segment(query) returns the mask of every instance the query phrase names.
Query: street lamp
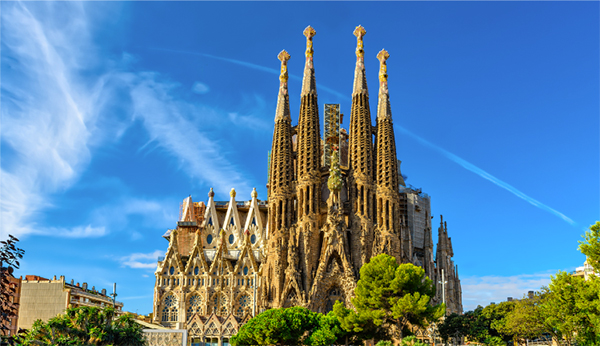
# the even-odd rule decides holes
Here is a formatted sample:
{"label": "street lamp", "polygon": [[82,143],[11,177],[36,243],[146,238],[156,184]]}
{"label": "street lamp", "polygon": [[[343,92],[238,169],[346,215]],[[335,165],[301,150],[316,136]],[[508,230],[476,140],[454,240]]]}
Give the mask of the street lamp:
{"label": "street lamp", "polygon": [[113,309],[117,310],[116,309],[116,295],[117,297],[116,288],[116,283],[114,283],[113,286],[113,293],[109,295],[112,296],[113,304]]}
{"label": "street lamp", "polygon": [[437,281],[442,285],[442,298],[444,305],[445,303],[445,284],[447,284],[447,280],[446,282],[444,274],[444,269],[442,269],[441,274],[441,281]]}

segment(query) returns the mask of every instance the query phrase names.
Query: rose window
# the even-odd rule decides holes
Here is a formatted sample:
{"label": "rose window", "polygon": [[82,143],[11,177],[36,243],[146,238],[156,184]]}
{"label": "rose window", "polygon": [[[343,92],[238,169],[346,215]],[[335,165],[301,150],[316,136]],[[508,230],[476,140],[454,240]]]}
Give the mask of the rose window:
{"label": "rose window", "polygon": [[201,308],[202,298],[198,295],[196,294],[191,296],[188,300],[187,317],[187,319],[190,319],[194,313],[201,313]]}
{"label": "rose window", "polygon": [[178,306],[177,308],[178,303],[177,298],[173,295],[171,294],[164,298],[163,304],[162,317],[162,321],[166,322],[169,321],[177,321],[178,319]]}
{"label": "rose window", "polygon": [[251,301],[250,297],[248,295],[244,295],[239,298],[239,303],[241,307],[245,307],[249,306],[249,305]]}

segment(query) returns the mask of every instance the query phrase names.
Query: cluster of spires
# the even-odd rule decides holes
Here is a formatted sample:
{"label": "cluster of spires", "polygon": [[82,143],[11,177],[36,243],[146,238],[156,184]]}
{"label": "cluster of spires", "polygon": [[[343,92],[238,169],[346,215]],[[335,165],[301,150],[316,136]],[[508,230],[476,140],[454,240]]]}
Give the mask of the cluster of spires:
{"label": "cluster of spires", "polygon": [[[353,31],[357,39],[355,69],[350,120],[348,171],[346,181],[350,209],[346,210],[352,239],[364,239],[360,249],[353,250],[352,265],[355,272],[375,254],[371,244],[379,240],[384,248],[389,245],[395,249],[390,255],[410,260],[411,254],[409,235],[401,234],[404,223],[401,213],[399,186],[403,181],[399,176],[395,142],[387,84],[387,60],[390,55],[386,50],[381,50],[377,56],[380,63],[379,80],[380,84],[376,127],[372,126],[364,60],[364,38],[366,31],[361,25]],[[322,192],[321,145],[319,115],[313,57],[313,38],[317,32],[309,25],[303,32],[306,39],[305,63],[301,93],[301,103],[298,126],[292,128],[289,101],[287,64],[291,55],[283,49],[278,55],[281,65],[280,83],[277,104],[268,182],[269,196],[269,215],[270,235],[283,237],[280,247],[269,248],[274,256],[281,256],[279,263],[286,263],[286,250],[280,251],[295,241],[299,247],[319,243],[319,232],[324,220],[319,216],[323,202]],[[304,286],[307,292],[312,285],[312,279],[318,265],[318,255],[306,255],[302,260],[301,270],[307,278]],[[295,154],[291,137],[297,135],[297,148]],[[284,285],[282,276],[275,285]],[[293,240],[293,232],[298,232],[298,240]],[[374,133],[378,139],[373,143]],[[401,238],[406,243],[401,245]]]}

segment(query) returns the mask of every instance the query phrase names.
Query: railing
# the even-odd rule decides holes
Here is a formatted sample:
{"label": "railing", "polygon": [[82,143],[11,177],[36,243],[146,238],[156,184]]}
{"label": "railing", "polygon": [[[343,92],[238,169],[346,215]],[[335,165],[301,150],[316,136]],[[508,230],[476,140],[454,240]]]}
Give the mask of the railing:
{"label": "railing", "polygon": [[[251,205],[251,200],[249,201],[236,201],[236,206],[239,207],[250,207]],[[229,205],[229,201],[214,201],[215,206],[218,207],[226,207]],[[263,200],[259,200],[258,203],[259,206],[266,206],[268,205],[268,201]]]}

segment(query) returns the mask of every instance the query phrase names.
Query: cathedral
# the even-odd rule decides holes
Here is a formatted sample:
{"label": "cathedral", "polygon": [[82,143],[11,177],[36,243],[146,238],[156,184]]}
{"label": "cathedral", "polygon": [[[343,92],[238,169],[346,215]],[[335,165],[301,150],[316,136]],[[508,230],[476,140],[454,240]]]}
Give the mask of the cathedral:
{"label": "cathedral", "polygon": [[389,94],[387,68],[388,51],[382,50],[376,56],[380,63],[376,121],[373,126],[365,71],[363,41],[366,31],[361,25],[354,32],[357,42],[349,131],[340,128],[339,104],[324,104],[324,134],[322,138],[313,57],[313,39],[316,31],[309,26],[303,31],[306,38],[305,64],[300,98],[301,102],[297,125],[293,126],[289,103],[287,63],[291,56],[284,50],[280,53],[281,71],[269,164],[266,200],[260,200],[254,188],[250,200],[236,201],[236,191],[232,188],[228,201],[215,201],[212,188],[206,202],[194,202],[190,196],[182,201],[177,227],[163,235],[170,242],[164,258],[159,258],[156,273],[153,316],[155,322],[170,328],[187,329],[191,344],[207,343],[225,345],[243,323],[265,309],[299,305],[326,314],[338,299],[349,307],[362,267],[371,257],[384,253],[394,256],[399,263],[412,263],[422,267],[438,288],[432,303],[446,302],[447,313],[462,313],[461,286],[446,223],[440,217],[437,244],[434,254],[432,218],[429,195],[405,183],[397,156]]}

